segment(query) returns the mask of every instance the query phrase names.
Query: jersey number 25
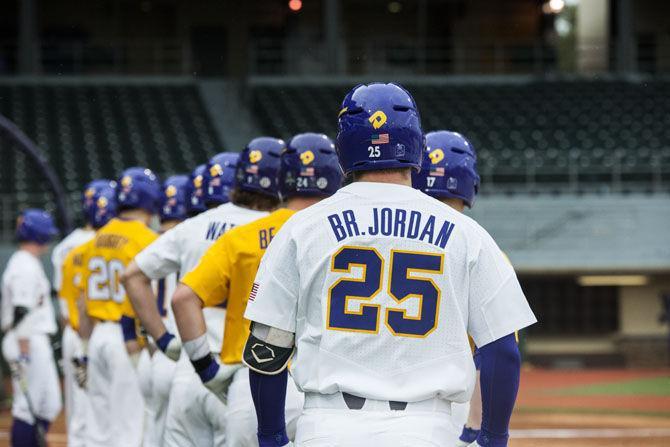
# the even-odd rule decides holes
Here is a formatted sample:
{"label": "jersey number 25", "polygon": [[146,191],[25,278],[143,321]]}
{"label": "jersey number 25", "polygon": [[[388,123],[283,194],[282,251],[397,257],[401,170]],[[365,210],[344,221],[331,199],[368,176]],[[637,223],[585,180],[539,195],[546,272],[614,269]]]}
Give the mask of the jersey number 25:
{"label": "jersey number 25", "polygon": [[[345,246],[333,255],[331,262],[331,272],[351,273],[352,267],[361,267],[363,272],[360,278],[343,277],[335,282],[329,289],[327,316],[327,329],[376,334],[379,330],[379,322],[383,307],[379,304],[367,304],[361,303],[358,311],[349,310],[349,300],[369,302],[381,292],[384,267],[384,259],[376,249],[369,247]],[[417,277],[414,273],[442,274],[443,270],[443,255],[431,253],[391,250],[388,286],[387,294],[396,302],[400,304],[411,298],[419,299],[419,311],[417,316],[408,316],[406,310],[389,306],[384,310],[384,322],[390,332],[397,336],[422,338],[427,336],[437,327],[441,292],[433,280],[428,277]]]}

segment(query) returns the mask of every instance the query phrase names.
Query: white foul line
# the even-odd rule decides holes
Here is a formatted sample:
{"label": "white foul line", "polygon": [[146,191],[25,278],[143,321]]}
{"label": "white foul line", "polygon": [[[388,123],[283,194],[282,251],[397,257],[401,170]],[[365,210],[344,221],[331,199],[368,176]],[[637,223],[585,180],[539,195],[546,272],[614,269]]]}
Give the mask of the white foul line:
{"label": "white foul line", "polygon": [[574,429],[538,429],[510,430],[510,437],[519,439],[530,438],[559,439],[603,438],[629,438],[662,437],[666,436],[670,437],[670,428],[622,428],[592,429],[583,429],[578,428]]}
{"label": "white foul line", "polygon": [[[663,437],[670,437],[670,428],[630,428],[608,429],[530,429],[510,430],[510,437],[516,439],[574,439],[597,438],[603,439],[614,438],[640,438]],[[67,438],[65,434],[57,433],[49,433],[48,440],[52,442],[65,443]],[[5,430],[0,430],[0,440],[4,440],[9,439],[9,432]]]}

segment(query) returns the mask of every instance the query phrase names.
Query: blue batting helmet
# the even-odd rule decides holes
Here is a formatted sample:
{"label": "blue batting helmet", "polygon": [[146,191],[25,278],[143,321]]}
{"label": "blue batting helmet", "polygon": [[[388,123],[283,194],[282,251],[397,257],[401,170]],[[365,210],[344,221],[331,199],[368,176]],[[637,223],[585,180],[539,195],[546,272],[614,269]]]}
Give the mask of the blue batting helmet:
{"label": "blue batting helmet", "polygon": [[278,184],[278,173],[280,165],[280,156],[286,146],[285,142],[280,139],[269,137],[259,137],[252,140],[241,153],[237,168],[236,177],[236,188],[245,191],[257,192],[274,197],[279,197]]}
{"label": "blue batting helmet", "polygon": [[235,175],[240,153],[224,152],[216,155],[209,160],[205,175],[207,178],[207,187],[204,196],[206,205],[227,203],[229,200],[229,192],[233,189],[235,182]]}
{"label": "blue batting helmet", "polygon": [[424,139],[418,110],[415,101],[407,90],[396,84],[373,83],[365,85],[358,85],[345,96],[339,115],[339,129],[337,137],[337,151],[343,170],[347,174],[353,171],[389,169],[411,167],[419,170],[424,148]]}
{"label": "blue batting helmet", "polygon": [[16,235],[19,242],[34,242],[45,246],[50,240],[59,233],[54,223],[52,216],[46,211],[39,209],[27,209],[19,215],[17,220]]}
{"label": "blue batting helmet", "polygon": [[116,181],[105,179],[92,180],[87,186],[83,195],[83,204],[84,214],[87,222],[96,229],[102,227],[112,218],[116,215],[117,208],[116,193],[117,195]]}
{"label": "blue batting helmet", "polygon": [[281,155],[281,165],[279,173],[280,189],[283,199],[294,195],[311,196],[329,196],[336,192],[342,185],[343,175],[338,159],[333,141],[324,134],[312,133],[303,133],[294,136],[289,142],[287,147]]}
{"label": "blue batting helmet", "polygon": [[160,221],[173,220],[183,220],[187,218],[191,193],[191,182],[188,175],[174,175],[167,178],[163,184],[163,190],[161,200]]}
{"label": "blue batting helmet", "polygon": [[134,208],[143,209],[153,214],[157,213],[160,205],[161,193],[161,187],[159,179],[150,169],[141,167],[134,167],[124,170],[118,182],[117,199],[119,209],[132,209]]}
{"label": "blue batting helmet", "polygon": [[468,207],[472,207],[480,186],[480,177],[477,172],[476,159],[476,153],[471,143],[459,133],[448,131],[437,131],[426,134],[426,147],[421,172],[414,173],[412,178],[413,186],[431,196],[438,198],[455,198],[463,200]]}
{"label": "blue batting helmet", "polygon": [[191,194],[189,212],[190,215],[196,215],[207,210],[204,199],[204,195],[207,188],[206,178],[205,174],[207,170],[207,164],[201,164],[194,169],[190,175],[191,185]]}

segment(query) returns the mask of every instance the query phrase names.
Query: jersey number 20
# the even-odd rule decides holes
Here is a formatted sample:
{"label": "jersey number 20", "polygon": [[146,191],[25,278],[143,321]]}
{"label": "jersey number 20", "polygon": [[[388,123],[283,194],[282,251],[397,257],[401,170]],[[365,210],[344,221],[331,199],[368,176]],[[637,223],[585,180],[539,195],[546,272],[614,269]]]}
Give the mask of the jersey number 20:
{"label": "jersey number 20", "polygon": [[88,297],[92,300],[112,300],[118,303],[123,303],[125,296],[125,291],[120,282],[120,278],[124,271],[124,266],[122,262],[114,258],[108,262],[102,257],[92,257],[89,262],[88,267],[90,274],[88,281]]}
{"label": "jersey number 20", "polygon": [[[419,299],[419,311],[417,316],[409,316],[404,308],[387,307],[383,312],[385,325],[392,334],[398,336],[424,338],[437,327],[441,292],[433,280],[427,277],[418,277],[414,273],[442,274],[443,270],[443,255],[430,253],[391,250],[388,286],[388,295],[399,304],[411,298]],[[360,267],[364,271],[361,278],[341,278],[329,288],[327,320],[327,329],[376,334],[379,329],[379,322],[383,307],[379,304],[367,304],[361,303],[358,311],[349,310],[349,300],[370,301],[381,292],[384,267],[384,260],[378,251],[370,247],[344,246],[332,257],[331,272],[351,273],[351,267]]]}

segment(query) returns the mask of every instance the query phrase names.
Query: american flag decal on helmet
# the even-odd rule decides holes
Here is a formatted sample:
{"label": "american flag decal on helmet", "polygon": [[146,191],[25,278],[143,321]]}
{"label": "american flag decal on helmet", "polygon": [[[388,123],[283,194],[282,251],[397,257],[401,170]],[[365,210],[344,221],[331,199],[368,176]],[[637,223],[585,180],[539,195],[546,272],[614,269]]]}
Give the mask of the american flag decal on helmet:
{"label": "american flag decal on helmet", "polygon": [[252,288],[249,295],[249,301],[254,301],[256,297],[256,296],[259,286],[258,284],[254,282],[252,286]]}

